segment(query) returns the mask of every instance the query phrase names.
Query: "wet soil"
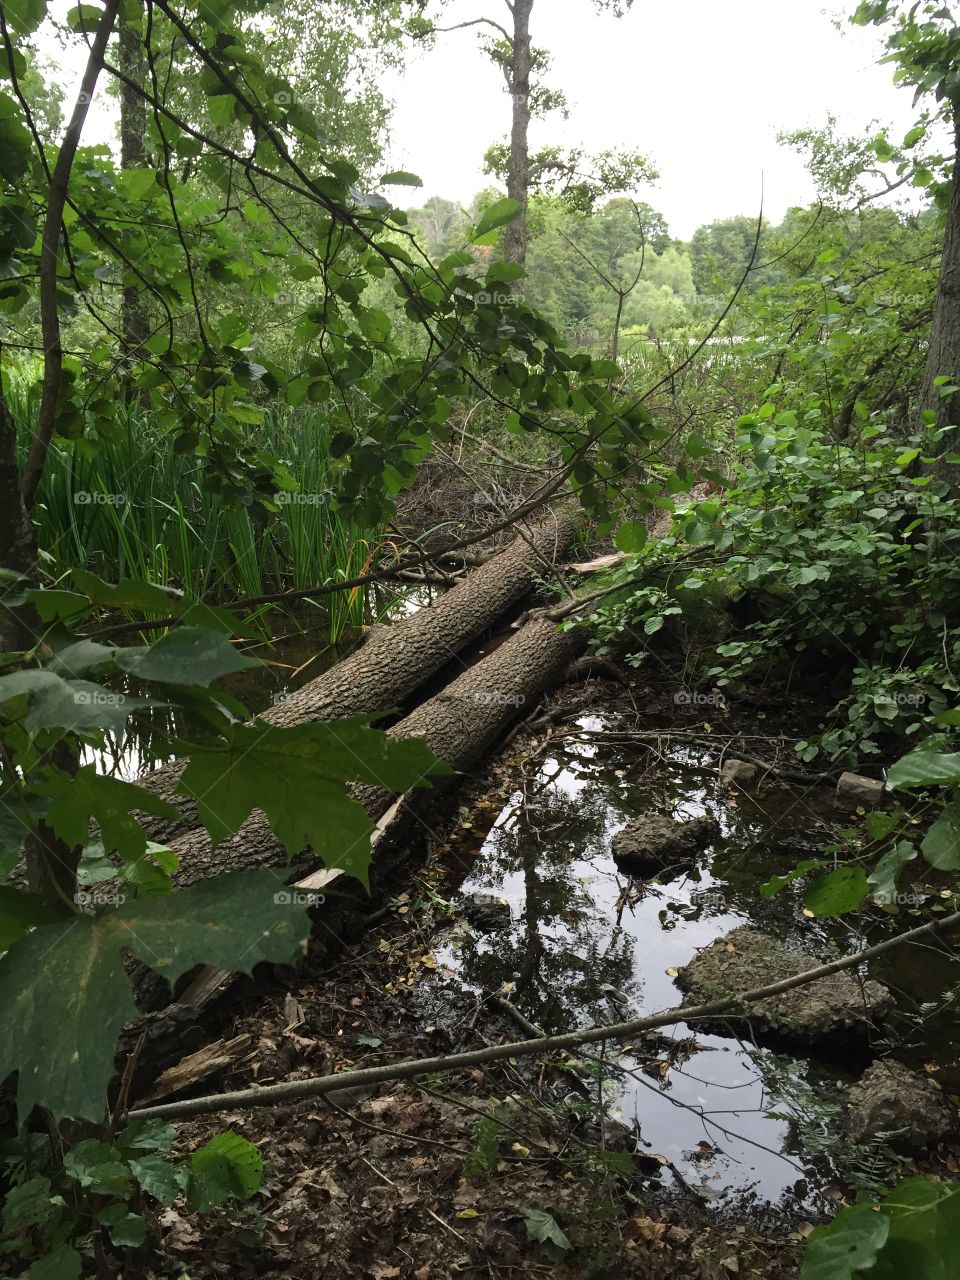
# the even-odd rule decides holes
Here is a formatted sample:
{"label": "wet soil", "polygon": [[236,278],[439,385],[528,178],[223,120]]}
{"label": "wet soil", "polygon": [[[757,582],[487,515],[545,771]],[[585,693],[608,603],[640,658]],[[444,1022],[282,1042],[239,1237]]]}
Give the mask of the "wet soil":
{"label": "wet soil", "polygon": [[[343,1101],[204,1117],[178,1126],[185,1151],[230,1126],[259,1144],[268,1170],[262,1192],[248,1208],[201,1221],[178,1209],[165,1213],[155,1275],[344,1277],[571,1276],[772,1277],[794,1275],[804,1236],[843,1201],[918,1169],[956,1177],[960,1147],[949,1142],[915,1162],[878,1145],[854,1148],[840,1136],[844,1090],[874,1058],[892,1053],[957,1094],[960,1023],[951,993],[959,976],[952,952],[936,943],[880,959],[868,973],[894,990],[896,1011],[875,1041],[816,1056],[758,1045],[733,1023],[707,1032],[681,1023],[631,1045],[606,1041],[598,1053],[571,1059],[522,1059]],[[736,926],[749,924],[823,959],[907,928],[947,905],[937,882],[916,885],[916,905],[895,917],[876,908],[833,922],[806,918],[797,886],[764,900],[759,885],[852,837],[828,790],[786,787],[770,777],[754,795],[718,787],[718,769],[733,734],[763,759],[791,758],[772,705],[717,710],[675,704],[671,688],[592,682],[563,689],[547,707],[553,718],[518,738],[467,781],[455,804],[425,817],[401,859],[376,877],[373,903],[355,899],[336,941],[318,924],[319,939],[301,971],[262,978],[209,1018],[208,1036],[251,1034],[254,1046],[231,1070],[194,1091],[203,1093],[517,1040],[525,1034],[507,1008],[548,1032],[673,1007],[682,999],[675,975],[696,951]],[[691,869],[642,882],[620,875],[610,853],[611,838],[635,813],[652,808],[686,819],[712,813],[722,834]],[[792,705],[790,722],[799,737],[814,706]],[[541,1243],[545,1211],[566,1244]],[[476,910],[478,894],[499,904],[499,910]]]}

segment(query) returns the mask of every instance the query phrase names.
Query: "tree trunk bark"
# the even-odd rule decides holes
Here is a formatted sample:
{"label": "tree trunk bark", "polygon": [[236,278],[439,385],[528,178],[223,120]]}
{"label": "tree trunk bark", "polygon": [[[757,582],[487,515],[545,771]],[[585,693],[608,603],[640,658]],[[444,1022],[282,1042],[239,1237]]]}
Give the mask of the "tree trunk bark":
{"label": "tree trunk bark", "polygon": [[[34,526],[23,502],[17,444],[17,428],[0,381],[0,568],[15,571],[26,581],[33,581],[36,573],[37,550]],[[0,652],[15,652],[32,646],[36,639],[30,624],[31,620],[23,606],[6,604],[5,597],[19,595],[23,588],[23,581],[0,581]]]}
{"label": "tree trunk bark", "polygon": [[[960,385],[960,110],[954,113],[955,157],[946,217],[945,230],[933,319],[918,410],[933,412],[938,427],[960,424],[960,392],[943,398],[935,381],[939,377],[948,377],[952,385]],[[960,441],[955,430],[946,434],[938,450],[939,456],[933,466],[934,475],[947,484],[953,495],[960,489],[960,467],[946,462],[946,453],[960,452]]]}
{"label": "tree trunk bark", "polygon": [[[552,620],[543,617],[527,623],[493,653],[463,673],[441,691],[387,731],[393,739],[423,738],[435,754],[459,772],[473,764],[520,711],[536,704],[542,694],[562,678],[571,660],[582,651],[586,636],[578,629],[560,631]],[[283,886],[288,859],[263,813],[257,810],[237,832],[212,850],[206,830],[198,827],[171,844],[181,863],[174,879],[178,889],[226,871],[268,867],[278,868],[278,889]],[[372,786],[356,787],[353,793],[374,820],[385,813],[396,797]]]}
{"label": "tree trunk bark", "polygon": [[[147,125],[146,100],[137,93],[131,84],[120,84],[120,125],[121,169],[142,168],[147,164],[146,131]],[[149,335],[149,322],[143,307],[140,291],[136,285],[125,285],[122,292],[121,313],[121,327],[124,351],[129,361],[137,360]],[[120,68],[133,84],[143,87],[146,79],[145,58],[138,27],[125,23],[119,30],[118,59]],[[130,371],[126,370],[124,380],[128,400],[135,397]]]}
{"label": "tree trunk bark", "polygon": [[530,16],[534,0],[512,0],[513,22],[512,57],[509,81],[512,104],[512,117],[507,192],[522,207],[519,216],[507,224],[505,232],[504,255],[506,261],[524,265],[527,247],[527,215],[529,180],[529,160],[528,133],[531,114],[530,103],[531,50],[530,31]]}
{"label": "tree trunk bark", "polygon": [[[564,677],[571,661],[581,653],[586,643],[585,633],[577,628],[561,632],[550,618],[537,618],[525,624],[518,632],[481,662],[463,672],[453,682],[386,732],[393,739],[423,738],[434,753],[459,772],[472,764],[523,709],[534,707],[542,695]],[[372,818],[381,817],[396,797],[372,787],[357,788],[354,793]]]}
{"label": "tree trunk bark", "polygon": [[[283,726],[371,713],[405,702],[417,689],[455,657],[457,653],[530,592],[538,575],[563,557],[581,521],[578,513],[567,509],[541,523],[444,594],[432,605],[391,626],[378,627],[357,651],[262,715],[262,720]],[[175,804],[183,815],[180,822],[165,821],[145,814],[139,817],[153,840],[165,843],[197,825],[195,805],[186,797],[174,794],[183,767],[176,761],[144,777],[139,783]]]}

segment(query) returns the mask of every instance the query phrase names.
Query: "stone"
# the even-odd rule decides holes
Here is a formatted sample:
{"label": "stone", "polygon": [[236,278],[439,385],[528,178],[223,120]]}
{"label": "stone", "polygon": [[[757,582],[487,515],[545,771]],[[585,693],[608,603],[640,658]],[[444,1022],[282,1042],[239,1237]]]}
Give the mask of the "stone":
{"label": "stone", "polygon": [[[877,981],[860,981],[849,972],[843,971],[776,995],[757,1001],[730,1015],[717,1015],[720,1020],[729,1017],[748,1023],[754,1030],[805,1043],[840,1041],[854,1035],[865,1036],[891,1002],[890,992]],[[677,975],[677,983],[690,997],[689,1002],[698,1003],[741,993],[792,977],[822,963],[806,954],[789,949],[765,933],[741,925],[701,950]]]}
{"label": "stone", "polygon": [[645,811],[632,819],[613,837],[611,851],[618,868],[630,875],[651,876],[668,868],[692,863],[696,855],[721,835],[719,824],[710,814],[681,822],[655,811]]}
{"label": "stone", "polygon": [[476,929],[482,932],[492,932],[508,927],[512,918],[510,906],[506,899],[497,895],[488,893],[474,893],[464,899],[464,912],[469,923]]}
{"label": "stone", "polygon": [[753,784],[756,780],[758,772],[757,766],[745,761],[734,759],[727,759],[722,766],[720,776],[720,782],[722,787],[738,787],[745,788]]}
{"label": "stone", "polygon": [[862,1144],[883,1134],[889,1145],[904,1153],[918,1153],[955,1133],[957,1129],[957,1111],[928,1077],[896,1061],[885,1059],[873,1063],[848,1092],[845,1126],[848,1137]]}
{"label": "stone", "polygon": [[835,798],[836,807],[852,811],[862,807],[867,810],[872,810],[882,803],[885,791],[884,782],[848,771],[842,774],[838,781]]}

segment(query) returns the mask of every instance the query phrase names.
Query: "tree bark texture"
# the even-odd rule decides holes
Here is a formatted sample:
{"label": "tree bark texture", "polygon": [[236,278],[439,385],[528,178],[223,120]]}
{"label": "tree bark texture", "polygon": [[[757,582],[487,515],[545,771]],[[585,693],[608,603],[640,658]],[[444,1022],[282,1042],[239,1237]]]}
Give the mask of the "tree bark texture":
{"label": "tree bark texture", "polygon": [[521,207],[521,213],[505,227],[504,258],[509,262],[524,263],[527,249],[527,230],[526,225],[529,187],[529,146],[531,53],[530,20],[533,0],[513,0],[512,8],[513,18],[512,58],[509,81],[512,104],[512,115],[507,192]]}
{"label": "tree bark texture", "polygon": [[[548,618],[538,618],[521,627],[512,637],[387,731],[395,739],[423,738],[435,753],[459,772],[473,764],[517,715],[536,704],[542,694],[562,679],[571,660],[581,652],[586,638],[578,629],[562,631]],[[179,888],[226,871],[267,867],[278,868],[278,889],[286,882],[287,857],[264,816],[259,810],[231,837],[212,850],[206,830],[196,829],[171,844],[181,863],[174,880]],[[357,787],[353,793],[374,820],[387,811],[395,797],[374,787]]]}
{"label": "tree bark texture", "polygon": [[[532,528],[525,538],[518,537],[507,549],[477,569],[428,607],[393,625],[375,628],[368,640],[357,651],[262,715],[266,722],[284,726],[372,713],[403,703],[462,650],[530,592],[537,577],[564,558],[581,520],[574,510],[564,510]],[[183,816],[179,823],[142,814],[141,820],[153,839],[164,844],[197,825],[195,805],[186,797],[174,794],[183,767],[176,761],[142,778],[139,783],[179,807]]]}
{"label": "tree bark texture", "polygon": [[[954,386],[960,383],[960,110],[954,114],[955,158],[947,209],[945,231],[931,332],[919,402],[920,411],[929,410],[936,414],[937,426],[960,425],[960,393],[944,398],[935,382],[938,377],[947,377]],[[960,490],[960,468],[945,461],[946,454],[960,451],[959,434],[955,431],[947,434],[941,443],[940,454],[934,466],[936,476],[947,483],[953,494]]]}

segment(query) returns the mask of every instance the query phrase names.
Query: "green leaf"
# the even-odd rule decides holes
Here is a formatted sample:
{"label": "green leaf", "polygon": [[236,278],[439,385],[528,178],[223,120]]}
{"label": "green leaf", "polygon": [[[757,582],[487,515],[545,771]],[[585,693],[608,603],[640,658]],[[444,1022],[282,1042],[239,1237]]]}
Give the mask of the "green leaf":
{"label": "green leaf", "polygon": [[235,122],[237,101],[233,94],[222,94],[212,95],[207,98],[207,105],[212,122],[221,127],[228,127]]}
{"label": "green leaf", "polygon": [[135,201],[139,201],[159,191],[156,171],[150,168],[138,169],[124,169],[117,177],[119,182],[128,198]]}
{"label": "green leaf", "polygon": [[67,679],[73,679],[112,662],[117,651],[115,647],[103,645],[90,639],[81,639],[58,650],[48,662],[47,669]]}
{"label": "green leaf", "polygon": [[72,31],[89,35],[95,31],[103,13],[102,7],[87,3],[83,3],[75,6],[69,10],[66,16],[66,23]]}
{"label": "green leaf", "polygon": [[950,785],[960,782],[960,753],[938,753],[919,749],[901,758],[889,770],[887,776],[887,787],[891,789],[903,789],[931,785]]}
{"label": "green leaf", "polygon": [[118,650],[116,666],[143,680],[205,687],[225,675],[262,664],[258,660],[240,653],[222,633],[212,631],[204,627],[182,626],[167,633],[147,650]]}
{"label": "green leaf", "polygon": [[422,187],[424,182],[415,174],[405,171],[391,171],[381,177],[380,181],[381,185],[396,185],[414,187]]}
{"label": "green leaf", "polygon": [[383,343],[389,338],[391,330],[391,321],[385,312],[377,308],[365,308],[358,314],[358,324],[364,336],[374,343]]}
{"label": "green leaf", "polygon": [[770,899],[780,892],[784,887],[805,877],[813,870],[817,870],[822,866],[822,862],[818,860],[805,860],[789,872],[782,875],[775,875],[761,885],[759,890],[762,898]]}
{"label": "green leaf", "polygon": [[173,1125],[159,1118],[143,1119],[134,1117],[116,1139],[116,1145],[125,1153],[142,1151],[151,1153],[169,1151],[176,1136],[176,1130]]}
{"label": "green leaf", "polygon": [[960,869],[960,801],[955,800],[944,809],[930,828],[921,844],[922,853],[927,862],[938,870],[951,871]]}
{"label": "green leaf", "polygon": [[485,277],[485,283],[488,285],[496,283],[509,283],[526,276],[526,271],[522,265],[512,262],[499,262],[492,265],[488,270]]}
{"label": "green leaf", "polygon": [[871,897],[881,902],[890,903],[895,902],[899,877],[905,865],[916,858],[916,851],[913,845],[906,841],[901,841],[880,858],[868,878],[869,889]]}
{"label": "green leaf", "polygon": [[177,614],[184,606],[183,598],[178,592],[136,579],[127,579],[115,585],[107,583],[94,574],[82,569],[76,568],[71,570],[71,577],[80,590],[95,603],[118,609],[128,609]]}
{"label": "green leaf", "polygon": [[26,1275],[26,1280],[77,1280],[81,1277],[83,1264],[81,1255],[69,1244],[60,1244],[44,1257],[33,1263]]}
{"label": "green leaf", "polygon": [[60,678],[51,672],[39,669],[25,669],[0,677],[0,704],[18,697],[38,692],[63,684]]}
{"label": "green leaf", "polygon": [[901,1280],[905,1276],[914,1276],[918,1280],[955,1280],[957,1248],[960,1241],[960,1188],[929,1177],[917,1176],[906,1180],[883,1199],[880,1210],[890,1218],[890,1232],[877,1269],[877,1280]]}
{"label": "green leaf", "polygon": [[166,1207],[171,1206],[184,1188],[185,1178],[177,1168],[166,1161],[158,1154],[147,1154],[129,1160],[129,1167],[132,1175],[142,1189]]}
{"label": "green leaf", "polygon": [[96,683],[83,680],[65,681],[49,673],[54,681],[31,698],[31,704],[24,724],[30,732],[57,728],[72,732],[90,728],[102,728],[119,732],[126,724],[130,711],[152,704],[147,700],[116,693]]}
{"label": "green leaf", "polygon": [[366,882],[372,826],[364,809],[344,792],[344,782],[351,780],[371,784],[397,794],[421,783],[429,773],[445,771],[422,741],[392,741],[383,732],[370,728],[367,717],[282,728],[260,721],[236,727],[227,749],[194,749],[177,788],[197,801],[198,815],[215,845],[238,829],[255,807],[264,810],[273,831],[291,857],[308,845],[331,867],[338,867]]}
{"label": "green leaf", "polygon": [[138,1247],[143,1244],[146,1237],[146,1221],[142,1216],[130,1212],[124,1203],[115,1203],[107,1206],[99,1215],[99,1222],[107,1227],[112,1243],[119,1247]]}
{"label": "green leaf", "polygon": [[544,1210],[535,1208],[523,1209],[523,1214],[529,1239],[541,1243],[552,1245],[565,1252],[572,1250],[573,1246],[560,1227],[553,1215]]}
{"label": "green leaf", "polygon": [[228,1131],[217,1135],[191,1156],[188,1190],[188,1203],[195,1212],[206,1212],[231,1198],[248,1199],[258,1191],[262,1180],[263,1162],[261,1154],[257,1147],[233,1131]]}
{"label": "green leaf", "polygon": [[16,940],[38,925],[50,923],[57,919],[59,914],[54,906],[38,895],[7,886],[0,886],[0,952],[7,950]]}
{"label": "green leaf", "polygon": [[639,553],[647,543],[648,531],[644,522],[640,520],[630,520],[621,525],[614,538],[614,543],[618,549],[628,554]]}
{"label": "green leaf", "polygon": [[871,838],[876,841],[883,840],[895,830],[903,818],[903,811],[899,809],[893,812],[887,812],[880,809],[867,814],[864,821]]}
{"label": "green leaf", "polygon": [[37,1175],[22,1183],[10,1187],[5,1196],[2,1213],[2,1221],[5,1234],[10,1237],[18,1236],[35,1227],[42,1230],[56,1221],[60,1214],[60,1208],[52,1202],[52,1183],[46,1176]]}
{"label": "green leaf", "polygon": [[804,894],[804,905],[818,917],[838,916],[858,908],[868,895],[869,887],[866,873],[861,867],[843,866],[816,881]]}
{"label": "green leaf", "polygon": [[97,1194],[114,1195],[125,1192],[130,1182],[129,1170],[118,1149],[111,1144],[94,1139],[87,1139],[78,1143],[68,1151],[64,1158],[64,1172],[79,1183],[81,1187]]}
{"label": "green leaf", "polygon": [[36,609],[41,619],[45,621],[64,620],[89,611],[90,601],[87,596],[64,589],[43,589],[27,592],[27,599]]}
{"label": "green leaf", "polygon": [[887,1239],[891,1223],[886,1214],[878,1212],[870,1205],[857,1205],[842,1210],[828,1226],[816,1228],[809,1237],[807,1249],[800,1272],[800,1280],[856,1280],[858,1272],[872,1268]]}
{"label": "green leaf", "polygon": [[521,213],[521,206],[516,200],[510,197],[503,197],[492,204],[483,212],[478,222],[473,235],[474,240],[502,226],[516,218]]}
{"label": "green leaf", "polygon": [[4,15],[9,26],[19,33],[28,34],[36,29],[46,16],[46,0],[5,0],[4,7]]}
{"label": "green leaf", "polygon": [[142,857],[146,849],[147,835],[131,811],[138,810],[171,819],[179,818],[179,810],[146,789],[110,776],[99,774],[92,764],[79,769],[73,777],[58,775],[46,783],[45,789],[52,801],[47,814],[47,822],[60,837],[70,845],[82,845],[87,841],[91,817],[98,823],[105,850],[117,852],[124,859],[130,861]]}
{"label": "green leaf", "polygon": [[18,1105],[22,1123],[37,1104],[58,1115],[101,1121],[107,1085],[114,1072],[115,1047],[119,1031],[138,1014],[122,958],[127,951],[172,982],[198,963],[249,973],[260,960],[293,963],[310,928],[305,906],[276,902],[277,876],[270,870],[231,873],[201,882],[164,898],[138,899],[95,917],[84,915],[35,929],[0,958],[0,1009],[5,1033],[0,1040],[0,1081],[18,1070]]}
{"label": "green leaf", "polygon": [[[18,183],[28,168],[33,152],[32,137],[14,115],[19,110],[8,95],[0,93],[0,178],[11,183]],[[38,0],[40,10],[45,10],[44,0]],[[5,5],[5,12],[9,14],[9,5]]]}

